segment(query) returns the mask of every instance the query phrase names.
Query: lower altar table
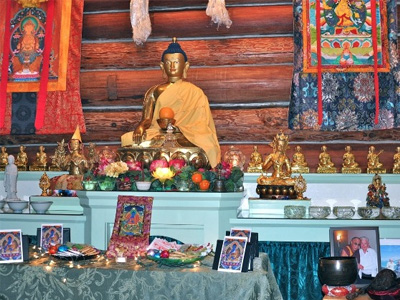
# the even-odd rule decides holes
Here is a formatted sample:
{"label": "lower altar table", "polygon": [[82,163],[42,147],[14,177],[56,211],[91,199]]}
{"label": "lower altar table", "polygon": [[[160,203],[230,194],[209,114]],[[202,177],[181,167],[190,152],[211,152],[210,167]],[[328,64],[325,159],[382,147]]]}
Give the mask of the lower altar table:
{"label": "lower altar table", "polygon": [[50,268],[48,258],[33,259],[28,263],[0,265],[0,299],[30,299],[34,300],[75,299],[98,300],[127,299],[155,300],[159,299],[178,300],[204,299],[257,300],[283,300],[270,265],[268,256],[264,253],[260,253],[260,257],[256,258],[254,271],[243,273],[220,272],[211,269],[213,257],[207,257],[200,265],[191,268],[162,266],[146,259],[140,259],[140,265],[132,259],[125,263],[108,262],[104,260],[82,261],[80,269],[76,267],[70,268],[68,262],[55,259],[56,263]]}

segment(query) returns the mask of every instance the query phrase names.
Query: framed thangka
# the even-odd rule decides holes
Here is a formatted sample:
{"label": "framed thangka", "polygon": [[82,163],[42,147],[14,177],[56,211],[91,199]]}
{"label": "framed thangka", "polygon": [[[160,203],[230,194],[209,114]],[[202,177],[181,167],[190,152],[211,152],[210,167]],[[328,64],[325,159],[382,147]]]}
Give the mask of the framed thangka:
{"label": "framed thangka", "polygon": [[118,196],[118,200],[114,225],[112,235],[108,246],[107,253],[107,257],[122,257],[131,258],[136,257],[146,252],[146,249],[149,244],[150,229],[151,221],[153,197]]}
{"label": "framed thangka", "polygon": [[400,76],[397,53],[397,27],[396,2],[392,0],[294,0],[294,69],[289,110],[289,128],[340,131],[352,131],[395,128],[400,126],[399,109],[399,85]]}
{"label": "framed thangka", "polygon": [[0,263],[6,263],[23,262],[23,256],[22,235],[21,230],[0,230]]}

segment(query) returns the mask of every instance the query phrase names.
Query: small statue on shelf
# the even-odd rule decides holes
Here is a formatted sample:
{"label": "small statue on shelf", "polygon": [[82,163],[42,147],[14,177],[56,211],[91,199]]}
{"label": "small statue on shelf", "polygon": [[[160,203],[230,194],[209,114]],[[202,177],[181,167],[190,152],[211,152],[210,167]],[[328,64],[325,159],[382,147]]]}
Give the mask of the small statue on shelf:
{"label": "small statue on shelf", "polygon": [[331,158],[328,152],[327,153],[327,148],[324,144],[321,148],[321,152],[322,151],[319,156],[319,164],[317,169],[317,173],[336,173],[337,170],[336,169],[334,164],[331,160]]}
{"label": "small statue on shelf", "polygon": [[393,174],[400,174],[400,147],[397,147],[396,150],[397,151],[394,155],[393,158],[394,162],[393,169]]}
{"label": "small statue on shelf", "polygon": [[19,148],[20,151],[19,152],[15,161],[16,166],[17,164],[18,170],[25,171],[28,169],[28,157],[26,151],[25,153],[26,147],[22,145]]}
{"label": "small statue on shelf", "polygon": [[0,159],[0,170],[4,171],[6,166],[8,163],[8,155],[6,147],[2,146],[1,148]]}
{"label": "small statue on shelf", "polygon": [[252,173],[261,173],[262,171],[262,155],[258,152],[258,148],[255,144],[255,146],[253,146],[253,151],[250,157],[250,160],[248,165],[247,172]]}
{"label": "small statue on shelf", "polygon": [[382,150],[377,153],[375,151],[375,147],[370,145],[367,157],[367,173],[379,174],[386,173],[386,169],[384,168],[382,163],[379,160],[379,155],[384,152]]}
{"label": "small statue on shelf", "polygon": [[49,194],[50,183],[50,179],[46,173],[45,171],[44,173],[41,177],[39,182],[39,186],[42,191],[41,195],[39,196],[50,196],[51,194],[50,192]]}
{"label": "small statue on shelf", "polygon": [[47,155],[45,152],[45,147],[41,145],[40,147],[39,145],[39,153],[38,151],[36,155],[36,159],[33,163],[29,168],[32,171],[45,171],[47,168]]}
{"label": "small statue on shelf", "polygon": [[389,207],[390,205],[388,194],[386,191],[386,186],[382,181],[381,176],[377,174],[373,177],[372,183],[368,186],[367,200],[366,198],[367,204],[367,206],[383,208],[381,207]]}
{"label": "small statue on shelf", "polygon": [[64,161],[65,159],[66,154],[64,138],[61,142],[57,142],[58,145],[55,151],[54,156],[51,157],[52,161],[52,163],[49,167],[49,170],[52,171],[61,171],[61,168],[60,163]]}
{"label": "small statue on shelf", "polygon": [[346,146],[345,149],[346,152],[345,153],[343,156],[342,171],[342,173],[352,174],[356,174],[361,173],[361,169],[355,159],[355,155],[352,153],[352,149],[351,146]]}
{"label": "small statue on shelf", "polygon": [[304,155],[302,152],[301,146],[297,145],[295,148],[295,152],[293,155],[293,160],[291,165],[293,174],[294,173],[309,173],[309,168]]}
{"label": "small statue on shelf", "polygon": [[90,142],[89,145],[88,154],[88,158],[89,168],[90,170],[94,168],[96,164],[100,163],[99,162],[99,154],[96,148],[96,144],[92,142]]}
{"label": "small statue on shelf", "polygon": [[18,169],[14,162],[15,162],[14,156],[13,155],[9,155],[7,159],[7,163],[8,163],[5,168],[4,177],[4,186],[7,196],[6,195],[6,200],[20,200],[17,196],[17,185]]}

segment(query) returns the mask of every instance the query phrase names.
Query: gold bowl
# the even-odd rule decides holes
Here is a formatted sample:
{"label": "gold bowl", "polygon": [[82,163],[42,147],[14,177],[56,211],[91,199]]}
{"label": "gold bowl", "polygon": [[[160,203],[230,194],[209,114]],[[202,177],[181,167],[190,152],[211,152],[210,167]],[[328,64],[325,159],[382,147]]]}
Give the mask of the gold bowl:
{"label": "gold bowl", "polygon": [[157,119],[157,122],[161,129],[167,129],[168,124],[174,125],[176,121],[175,119],[163,118],[159,118],[161,119]]}

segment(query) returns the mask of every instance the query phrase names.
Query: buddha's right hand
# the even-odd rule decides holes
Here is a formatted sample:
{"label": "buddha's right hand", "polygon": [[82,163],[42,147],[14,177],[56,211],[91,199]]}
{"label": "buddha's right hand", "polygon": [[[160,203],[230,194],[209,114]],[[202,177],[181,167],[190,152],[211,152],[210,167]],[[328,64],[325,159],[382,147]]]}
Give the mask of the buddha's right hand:
{"label": "buddha's right hand", "polygon": [[143,135],[139,133],[134,132],[133,135],[133,143],[136,145],[140,145],[140,144],[142,141],[142,137]]}

